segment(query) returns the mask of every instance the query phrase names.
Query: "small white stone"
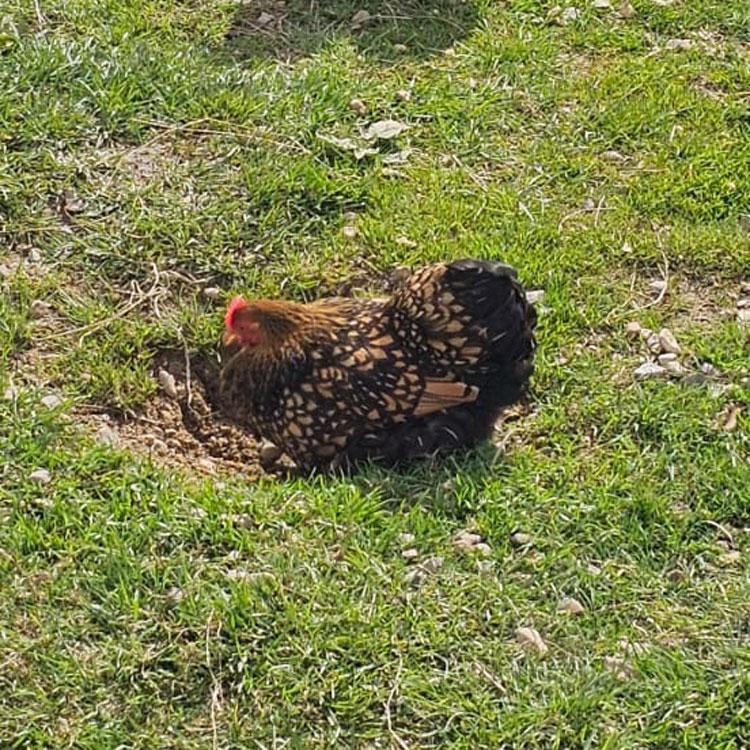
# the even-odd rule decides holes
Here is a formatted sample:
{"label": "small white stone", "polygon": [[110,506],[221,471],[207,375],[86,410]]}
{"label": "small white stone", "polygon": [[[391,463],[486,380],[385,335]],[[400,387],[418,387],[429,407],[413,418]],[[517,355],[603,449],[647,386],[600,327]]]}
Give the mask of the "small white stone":
{"label": "small white stone", "polygon": [[619,14],[621,18],[628,19],[632,18],[636,15],[636,11],[632,4],[626,1],[621,4],[618,10],[618,14]]}
{"label": "small white stone", "polygon": [[50,483],[51,479],[51,475],[49,471],[43,468],[39,468],[30,473],[28,476],[28,480],[39,484],[46,484]]}
{"label": "small white stone", "polygon": [[657,294],[661,294],[667,286],[667,282],[662,279],[656,279],[649,282],[649,287],[652,292]]}
{"label": "small white stone", "polygon": [[744,308],[738,310],[737,315],[737,320],[739,324],[743,326],[750,325],[750,308]]}
{"label": "small white stone", "polygon": [[560,612],[566,612],[572,615],[582,615],[585,610],[584,606],[577,599],[570,597],[565,597],[558,603],[557,610]]}
{"label": "small white stone", "polygon": [[54,394],[49,394],[41,399],[41,404],[46,408],[51,410],[59,407],[62,403],[62,399],[58,395]]}
{"label": "small white stone", "polygon": [[110,447],[115,448],[119,447],[121,441],[118,434],[110,427],[104,423],[99,429],[97,433],[97,439],[104,444]]}
{"label": "small white stone", "polygon": [[216,287],[207,287],[202,290],[203,296],[207,299],[213,301],[217,301],[221,298],[222,294],[222,290]]}
{"label": "small white stone", "polygon": [[345,239],[350,240],[354,240],[357,236],[357,230],[355,226],[347,225],[342,228],[342,233]]}
{"label": "small white stone", "polygon": [[526,296],[527,300],[530,304],[537,304],[543,301],[545,295],[545,291],[541,289],[537,290],[531,290],[526,292]]}
{"label": "small white stone", "polygon": [[662,346],[661,341],[659,335],[654,333],[647,338],[646,343],[650,351],[655,354],[659,354],[662,350]]}
{"label": "small white stone", "polygon": [[399,543],[403,545],[407,545],[412,544],[415,540],[415,535],[407,532],[408,533],[403,533],[399,534],[398,539]]}
{"label": "small white stone", "polygon": [[410,101],[412,95],[410,91],[406,89],[401,89],[395,92],[395,96],[397,100],[402,102],[406,102]]}
{"label": "small white stone", "polygon": [[548,653],[548,647],[537,630],[530,627],[521,627],[515,630],[516,639],[525,649],[535,651],[542,655]]}
{"label": "small white stone", "polygon": [[610,0],[593,0],[592,5],[595,9],[603,10],[611,8]]}
{"label": "small white stone", "polygon": [[491,546],[484,542],[481,542],[473,546],[473,551],[483,556],[487,557],[492,554]]}
{"label": "small white stone", "polygon": [[265,27],[270,25],[275,20],[274,16],[266,12],[261,12],[256,20],[256,24],[261,27]]}
{"label": "small white stone", "polygon": [[160,369],[158,372],[158,381],[162,389],[166,395],[173,399],[178,399],[178,394],[176,386],[176,382],[174,376],[166,370]]}
{"label": "small white stone", "polygon": [[456,534],[453,540],[453,547],[459,550],[471,550],[482,541],[482,537],[477,534],[463,530]]}
{"label": "small white stone", "polygon": [[415,548],[409,548],[402,551],[402,557],[407,560],[416,560],[419,556],[419,551]]}
{"label": "small white stone", "polygon": [[576,20],[581,17],[581,12],[578,8],[572,7],[568,7],[563,10],[560,17],[563,23],[568,23],[572,22]]}
{"label": "small white stone", "polygon": [[626,329],[626,334],[627,338],[631,339],[635,339],[639,337],[641,333],[642,328],[639,322],[635,321],[632,321],[627,324]]}
{"label": "small white stone", "polygon": [[681,348],[672,332],[668,328],[664,328],[659,332],[658,337],[661,348],[664,352],[671,353],[678,355],[682,352]]}
{"label": "small white stone", "polygon": [[180,588],[176,587],[172,587],[165,593],[165,599],[168,606],[176,606],[184,597],[184,592]]}
{"label": "small white stone", "polygon": [[510,540],[513,546],[520,547],[525,546],[531,544],[533,541],[533,537],[529,534],[522,532],[516,532],[511,535]]}
{"label": "small white stone", "polygon": [[367,113],[368,109],[364,101],[358,98],[352,98],[349,103],[349,108],[358,115],[363,116]]}
{"label": "small white stone", "polygon": [[626,156],[619,152],[615,150],[607,150],[600,155],[603,160],[614,163],[618,163],[626,161]]}
{"label": "small white stone", "polygon": [[667,374],[667,370],[656,363],[648,361],[644,363],[633,371],[634,376],[636,380],[642,381],[650,379],[664,378]]}

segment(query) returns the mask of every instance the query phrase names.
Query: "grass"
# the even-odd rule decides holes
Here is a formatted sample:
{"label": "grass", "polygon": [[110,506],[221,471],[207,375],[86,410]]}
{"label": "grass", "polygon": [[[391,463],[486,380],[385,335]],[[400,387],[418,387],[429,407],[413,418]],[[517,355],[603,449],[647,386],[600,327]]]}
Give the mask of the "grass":
{"label": "grass", "polygon": [[[750,265],[750,10],[744,0],[659,3],[633,0],[633,17],[580,3],[580,16],[562,25],[536,0],[376,3],[287,1],[283,26],[256,28],[260,12],[280,15],[274,4],[157,0],[7,0],[0,18],[0,384],[14,387],[0,403],[0,736],[5,747],[305,747],[743,748],[750,744],[750,466],[748,330],[737,325],[734,307]],[[509,425],[506,448],[498,457],[493,447],[398,474],[371,467],[353,477],[247,481],[177,472],[98,442],[84,429],[87,410],[135,410],[155,393],[151,358],[164,347],[212,348],[218,336],[224,299],[235,291],[308,299],[338,290],[347,280],[366,291],[393,266],[469,255],[515,263],[528,287],[545,289],[534,414]],[[676,331],[692,367],[709,362],[722,372],[722,389],[671,381],[633,382],[643,349],[623,335],[631,320]],[[361,160],[318,136],[358,137],[363,125],[378,119],[398,119],[410,129]],[[444,563],[415,587],[403,547]],[[469,527],[491,546],[488,557],[457,552],[451,539]],[[550,648],[545,657],[523,651],[513,635],[520,626],[536,627]],[[578,618],[556,611],[562,597],[575,596],[586,608]],[[360,31],[350,28],[351,16],[364,7],[374,16]],[[657,305],[648,284],[664,276],[669,290]],[[732,406],[742,409],[736,430],[719,428]],[[355,96],[369,107],[364,117],[348,107]],[[510,539],[520,529],[533,541],[518,548]],[[52,410],[40,401],[52,391],[63,398]],[[224,290],[218,302],[203,293],[208,286]],[[40,467],[50,472],[48,484],[32,478]]]}

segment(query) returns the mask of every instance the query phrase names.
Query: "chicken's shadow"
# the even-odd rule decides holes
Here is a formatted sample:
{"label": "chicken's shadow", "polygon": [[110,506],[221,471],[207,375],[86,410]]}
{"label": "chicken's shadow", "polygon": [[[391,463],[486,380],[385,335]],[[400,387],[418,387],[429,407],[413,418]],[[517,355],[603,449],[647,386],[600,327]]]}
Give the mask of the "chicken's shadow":
{"label": "chicken's shadow", "polygon": [[314,0],[251,0],[241,4],[225,37],[225,49],[233,56],[243,59],[273,59],[288,61],[311,55],[341,40],[350,43],[364,56],[389,64],[403,59],[428,57],[442,52],[467,36],[478,23],[478,10],[472,0],[401,0],[398,4],[373,0],[332,0],[324,4]]}

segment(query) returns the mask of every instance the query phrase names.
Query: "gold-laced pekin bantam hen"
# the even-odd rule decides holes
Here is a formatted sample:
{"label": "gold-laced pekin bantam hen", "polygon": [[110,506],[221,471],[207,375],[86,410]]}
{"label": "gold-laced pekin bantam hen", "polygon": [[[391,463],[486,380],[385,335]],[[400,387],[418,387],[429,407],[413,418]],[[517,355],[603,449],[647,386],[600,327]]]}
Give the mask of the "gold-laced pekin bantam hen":
{"label": "gold-laced pekin bantam hen", "polygon": [[223,408],[230,417],[286,452],[301,467],[312,468],[373,459],[394,463],[438,452],[465,448],[487,439],[502,409],[524,396],[533,367],[536,315],[511,267],[493,262],[466,260],[430,265],[414,272],[387,300],[325,299],[307,305],[283,301],[234,299],[227,309],[223,339],[227,355],[221,371],[220,394]]}

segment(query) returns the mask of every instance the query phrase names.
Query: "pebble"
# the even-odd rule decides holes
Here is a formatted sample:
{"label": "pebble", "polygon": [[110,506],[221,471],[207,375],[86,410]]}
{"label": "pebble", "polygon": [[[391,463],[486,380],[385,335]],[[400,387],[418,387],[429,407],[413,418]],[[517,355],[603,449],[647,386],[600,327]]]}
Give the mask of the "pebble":
{"label": "pebble", "polygon": [[30,473],[28,476],[28,480],[39,484],[46,484],[50,483],[51,479],[51,475],[49,471],[43,468],[39,468]]}
{"label": "pebble", "polygon": [[176,587],[172,587],[165,593],[165,600],[168,606],[172,607],[177,605],[184,597],[184,592],[180,588]]}
{"label": "pebble", "polygon": [[637,380],[642,381],[650,379],[662,378],[667,375],[667,370],[663,367],[651,361],[644,363],[634,370],[634,376]]}
{"label": "pebble", "polygon": [[461,550],[471,550],[482,541],[482,537],[477,534],[464,530],[459,532],[454,536],[453,543],[454,548]]}
{"label": "pebble", "polygon": [[357,231],[356,227],[349,225],[343,226],[342,232],[345,239],[350,240],[354,240],[357,235]]}
{"label": "pebble", "polygon": [[487,543],[481,542],[473,546],[473,550],[481,555],[486,557],[492,555],[492,549]]}
{"label": "pebble", "polygon": [[545,290],[531,290],[527,291],[526,295],[528,303],[533,304],[541,303],[544,298],[545,294]]}
{"label": "pebble", "polygon": [[62,399],[58,396],[54,394],[49,394],[41,399],[41,404],[46,408],[51,410],[59,407],[62,403]]}
{"label": "pebble", "polygon": [[174,376],[166,370],[160,369],[158,372],[158,381],[165,394],[171,398],[176,399],[178,398],[178,394],[176,386],[176,382]]}
{"label": "pebble", "polygon": [[557,610],[560,612],[566,612],[572,615],[582,615],[585,610],[584,606],[577,599],[570,597],[565,597],[558,603]]}
{"label": "pebble", "polygon": [[402,557],[407,560],[416,560],[419,556],[419,551],[415,548],[409,548],[402,551]]}
{"label": "pebble", "polygon": [[662,347],[659,335],[654,333],[653,333],[646,339],[646,343],[650,351],[655,354],[658,354],[662,352]]}
{"label": "pebble", "polygon": [[115,448],[120,447],[120,437],[112,428],[105,424],[100,427],[97,433],[97,437],[99,441],[110,447]]}
{"label": "pebble", "polygon": [[537,630],[530,627],[521,627],[515,630],[516,639],[526,650],[533,650],[540,654],[545,654],[549,651],[548,647]]}
{"label": "pebble", "polygon": [[664,328],[659,331],[658,338],[662,351],[678,355],[682,352],[681,348],[672,332],[668,328]]}
{"label": "pebble", "polygon": [[222,294],[222,289],[215,287],[207,287],[202,290],[203,296],[207,299],[213,301],[217,301],[221,298]]}
{"label": "pebble", "polygon": [[404,54],[409,51],[408,50],[408,46],[404,44],[398,43],[393,45],[393,51],[399,54]]}
{"label": "pebble", "polygon": [[395,98],[399,101],[403,102],[407,102],[411,100],[411,96],[412,96],[410,91],[406,89],[401,89],[395,92]]}
{"label": "pebble", "polygon": [[686,373],[685,369],[681,363],[675,359],[673,359],[662,361],[662,357],[673,357],[677,355],[666,354],[659,357],[660,365],[671,375],[677,377],[682,377]]}
{"label": "pebble", "polygon": [[516,532],[511,535],[510,540],[513,545],[517,547],[527,546],[533,542],[533,537],[529,534],[522,532]]}
{"label": "pebble", "polygon": [[611,8],[610,0],[593,0],[592,5],[595,9],[601,9],[599,10],[607,9]]}
{"label": "pebble", "polygon": [[737,315],[737,320],[739,324],[745,326],[750,324],[750,308],[743,308],[738,310]]}
{"label": "pebble", "polygon": [[3,398],[8,401],[15,401],[18,396],[18,391],[14,385],[9,385],[4,391]]}
{"label": "pebble", "polygon": [[568,23],[572,22],[576,20],[581,17],[581,11],[577,8],[573,7],[569,7],[564,9],[560,16],[562,23]]}
{"label": "pebble", "polygon": [[657,279],[649,282],[649,287],[652,292],[659,294],[663,292],[667,285],[667,283],[662,279]]}
{"label": "pebble", "polygon": [[636,321],[632,321],[627,324],[625,333],[628,339],[635,339],[639,337],[641,333],[642,328],[640,324]]}
{"label": "pebble", "polygon": [[632,4],[626,1],[621,4],[618,10],[618,14],[619,14],[621,18],[628,19],[632,18],[636,15],[636,11]]}
{"label": "pebble", "polygon": [[613,163],[617,163],[622,162],[626,160],[625,156],[619,152],[614,150],[609,150],[604,152],[600,155],[603,160],[608,161]]}
{"label": "pebble", "polygon": [[352,98],[349,103],[349,108],[358,115],[363,116],[367,113],[368,109],[364,101],[358,98]]}
{"label": "pebble", "polygon": [[398,539],[399,543],[403,545],[407,545],[412,544],[415,540],[415,535],[411,533],[406,532],[399,534]]}

